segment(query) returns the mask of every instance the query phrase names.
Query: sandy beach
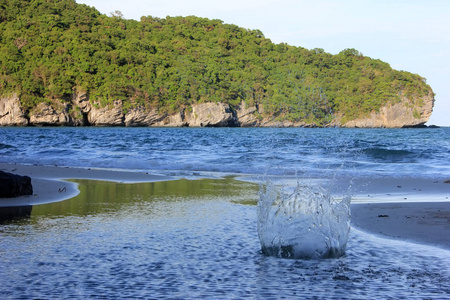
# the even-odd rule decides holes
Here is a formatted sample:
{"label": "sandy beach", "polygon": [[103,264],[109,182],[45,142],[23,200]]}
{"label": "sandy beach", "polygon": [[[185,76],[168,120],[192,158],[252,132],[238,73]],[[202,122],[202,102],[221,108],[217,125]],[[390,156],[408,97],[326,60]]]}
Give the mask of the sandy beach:
{"label": "sandy beach", "polygon": [[450,250],[450,202],[407,202],[405,203],[375,203],[353,204],[351,208],[352,212],[352,226],[383,237],[390,238],[417,243],[435,246],[445,249]]}
{"label": "sandy beach", "polygon": [[[431,245],[450,250],[450,185],[446,180],[391,178],[374,179],[375,180],[362,179],[352,180],[352,226],[367,232],[388,238],[392,238],[411,242]],[[34,205],[64,200],[76,196],[79,192],[76,184],[64,179],[90,179],[132,183],[162,181],[176,179],[167,176],[131,171],[98,169],[16,165],[10,164],[0,164],[0,170],[21,175],[26,175],[32,177],[33,195],[10,199],[0,199],[0,207]]]}
{"label": "sandy beach", "polygon": [[371,233],[387,238],[391,238],[410,242],[430,245],[450,250],[450,184],[447,180],[425,179],[383,178],[370,181],[359,179],[354,181],[355,189],[352,197],[351,214],[352,226]]}

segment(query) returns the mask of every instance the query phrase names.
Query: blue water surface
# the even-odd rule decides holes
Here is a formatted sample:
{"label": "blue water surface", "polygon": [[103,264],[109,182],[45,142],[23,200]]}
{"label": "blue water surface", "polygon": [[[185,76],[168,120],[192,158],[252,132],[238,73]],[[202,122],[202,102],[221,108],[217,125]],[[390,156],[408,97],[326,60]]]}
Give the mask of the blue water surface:
{"label": "blue water surface", "polygon": [[[345,255],[337,259],[309,260],[281,259],[262,255],[257,233],[256,202],[258,198],[257,184],[250,182],[237,181],[223,175],[282,175],[311,178],[320,177],[415,177],[446,179],[450,178],[450,128],[426,129],[365,129],[238,128],[0,128],[0,162],[9,163],[140,170],[203,180],[182,180],[132,185],[79,180],[80,195],[73,199],[34,207],[31,217],[0,224],[0,298],[6,299],[450,299],[450,252],[444,249],[379,238],[352,228]],[[201,174],[217,174],[216,179],[209,181]]]}
{"label": "blue water surface", "polygon": [[131,169],[164,172],[219,172],[241,174],[271,174],[304,176],[308,177],[346,175],[357,177],[373,176],[378,177],[390,176],[399,177],[428,177],[445,178],[450,176],[450,128],[400,129],[355,129],[319,128],[315,129],[295,128],[74,128],[61,127],[57,128],[0,128],[0,162],[9,163],[108,168]]}

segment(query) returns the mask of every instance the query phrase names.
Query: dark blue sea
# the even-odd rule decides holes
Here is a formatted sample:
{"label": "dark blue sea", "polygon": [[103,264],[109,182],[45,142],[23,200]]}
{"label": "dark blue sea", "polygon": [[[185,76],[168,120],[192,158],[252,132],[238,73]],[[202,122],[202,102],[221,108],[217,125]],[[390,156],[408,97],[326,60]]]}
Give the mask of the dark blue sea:
{"label": "dark blue sea", "polygon": [[237,175],[289,177],[293,178],[378,177],[450,179],[450,128],[400,129],[335,129],[263,128],[0,128],[0,162],[38,165],[122,169],[169,175],[175,180],[149,183],[129,184],[87,180],[77,180],[80,195],[65,201],[34,206],[31,217],[0,223],[0,298],[5,299],[450,299],[450,251],[438,248],[382,238],[351,228],[345,255],[339,258],[319,259],[286,259],[266,256],[262,253],[257,231],[257,206],[259,186],[254,182],[233,179]]}
{"label": "dark blue sea", "polygon": [[344,129],[265,128],[0,128],[0,162],[10,163],[141,170],[171,174],[209,172],[237,174],[259,174],[292,175],[306,177],[346,175],[356,177],[428,177],[445,178],[450,177],[450,128],[400,129]]}

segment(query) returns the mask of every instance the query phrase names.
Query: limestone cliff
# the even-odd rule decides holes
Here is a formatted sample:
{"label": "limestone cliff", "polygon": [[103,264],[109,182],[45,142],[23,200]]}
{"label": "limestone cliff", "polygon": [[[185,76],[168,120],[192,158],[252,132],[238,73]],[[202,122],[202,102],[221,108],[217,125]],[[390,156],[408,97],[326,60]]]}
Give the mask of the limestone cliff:
{"label": "limestone cliff", "polygon": [[[172,114],[160,113],[157,109],[138,106],[125,109],[121,100],[117,100],[107,106],[103,107],[98,103],[92,103],[87,94],[76,91],[70,101],[55,100],[37,105],[34,109],[27,111],[21,107],[19,97],[15,95],[8,97],[0,98],[0,126],[127,126],[164,127],[236,127],[316,127],[316,125],[300,121],[296,122],[288,121],[278,121],[268,117],[264,117],[264,111],[259,106],[248,106],[243,103],[233,107],[227,104],[211,102],[196,104]],[[403,98],[401,102],[384,106],[377,112],[372,112],[369,116],[342,123],[342,116],[336,116],[330,126],[353,128],[375,128],[380,127],[387,128],[418,127],[424,125],[430,118],[434,103],[434,97],[432,93],[419,99],[409,99]]]}
{"label": "limestone cliff", "polygon": [[435,100],[433,96],[430,95],[420,100],[423,105],[412,105],[408,99],[403,98],[401,103],[389,104],[381,108],[379,112],[373,112],[367,117],[349,121],[341,125],[342,127],[353,128],[392,128],[415,127],[419,127],[424,125],[428,121],[431,116]]}
{"label": "limestone cliff", "polygon": [[28,120],[26,116],[26,111],[23,110],[20,104],[20,100],[16,94],[6,97],[0,98],[0,126],[28,126]]}
{"label": "limestone cliff", "polygon": [[166,116],[165,114],[159,115],[157,109],[152,109],[148,111],[142,106],[137,106],[139,107],[132,108],[125,113],[124,120],[125,126],[132,127],[146,127],[151,126],[156,123],[161,122]]}
{"label": "limestone cliff", "polygon": [[189,126],[194,127],[203,127],[212,126],[216,127],[233,126],[237,125],[235,118],[233,114],[229,105],[221,103],[204,103],[200,104],[194,105],[193,104],[191,113],[187,115],[187,119]]}
{"label": "limestone cliff", "polygon": [[92,105],[87,115],[87,119],[89,123],[93,126],[123,126],[124,124],[123,104],[121,100],[116,100],[112,105],[104,107],[100,107],[99,103]]}
{"label": "limestone cliff", "polygon": [[47,103],[39,103],[30,113],[30,123],[37,126],[50,125],[59,125],[57,126],[66,125],[72,125],[71,119],[68,113],[68,106],[61,103],[56,103],[56,107],[54,109],[55,104],[52,105]]}

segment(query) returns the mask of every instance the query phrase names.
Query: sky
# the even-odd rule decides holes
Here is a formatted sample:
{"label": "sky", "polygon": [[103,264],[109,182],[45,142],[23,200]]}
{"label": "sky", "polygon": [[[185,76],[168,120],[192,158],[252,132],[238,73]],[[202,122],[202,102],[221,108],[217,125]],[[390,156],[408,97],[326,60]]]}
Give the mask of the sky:
{"label": "sky", "polygon": [[140,20],[141,16],[150,16],[162,18],[169,16],[187,16],[192,15],[213,19],[219,19],[229,24],[234,24],[247,29],[258,29],[274,43],[285,43],[310,49],[323,48],[327,53],[336,54],[347,48],[355,48],[364,55],[389,63],[392,68],[418,74],[426,79],[436,95],[433,113],[427,125],[450,126],[450,0],[278,0],[164,0],[76,0],[76,2],[95,7],[103,14],[110,15],[118,9],[126,19]]}

